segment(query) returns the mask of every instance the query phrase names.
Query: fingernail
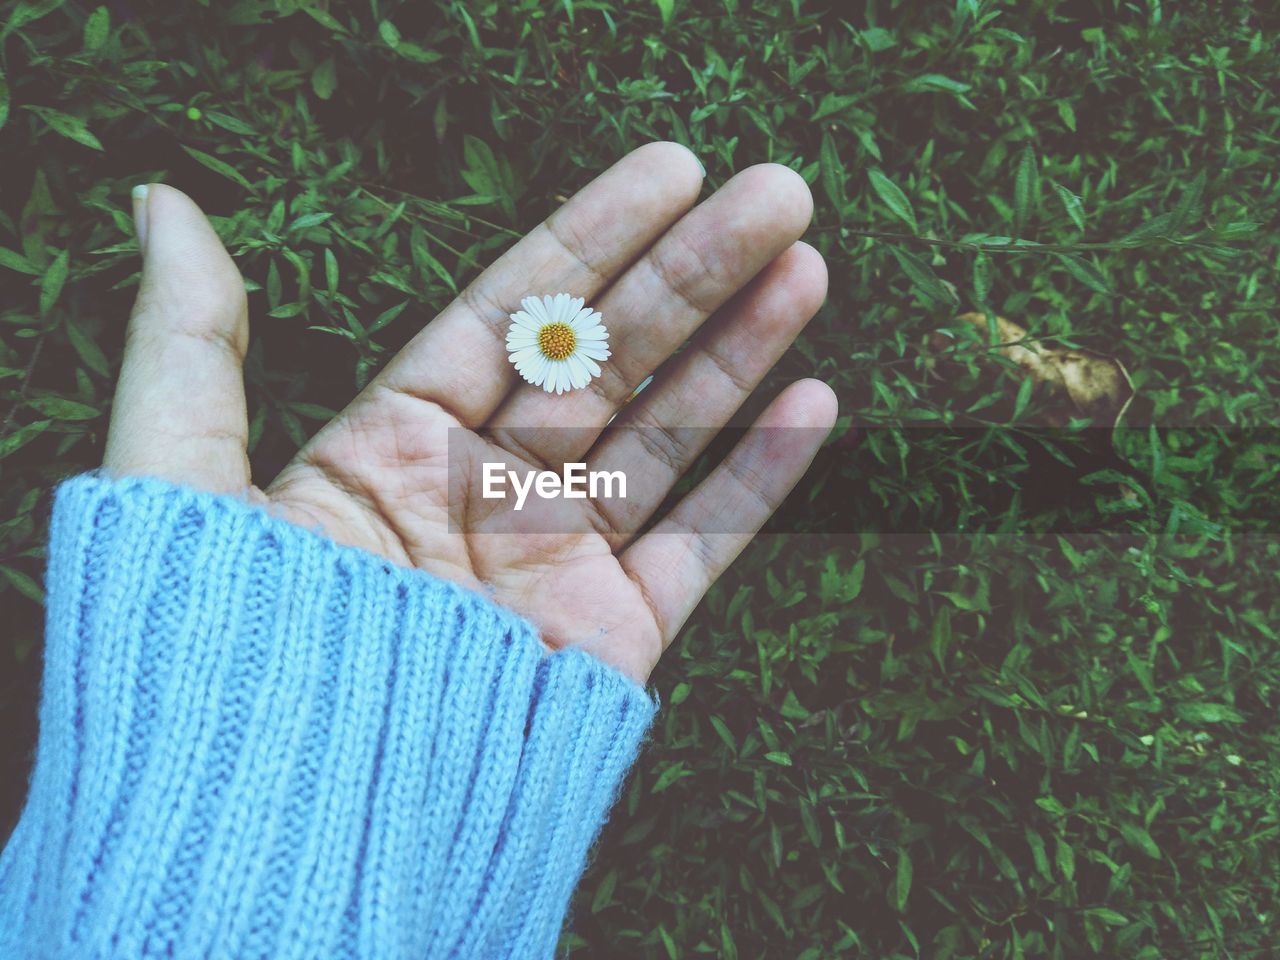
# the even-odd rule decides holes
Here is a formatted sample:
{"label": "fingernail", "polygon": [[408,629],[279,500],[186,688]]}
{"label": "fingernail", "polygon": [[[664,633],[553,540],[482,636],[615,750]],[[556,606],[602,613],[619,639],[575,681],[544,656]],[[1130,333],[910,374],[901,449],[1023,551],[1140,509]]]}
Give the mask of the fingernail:
{"label": "fingernail", "polygon": [[705,166],[699,157],[698,157],[695,152],[694,157],[700,168],[703,177],[706,178],[706,170]]}
{"label": "fingernail", "polygon": [[140,250],[145,257],[147,234],[147,201],[149,193],[149,185],[141,184],[133,187],[132,194],[133,213],[136,233]]}

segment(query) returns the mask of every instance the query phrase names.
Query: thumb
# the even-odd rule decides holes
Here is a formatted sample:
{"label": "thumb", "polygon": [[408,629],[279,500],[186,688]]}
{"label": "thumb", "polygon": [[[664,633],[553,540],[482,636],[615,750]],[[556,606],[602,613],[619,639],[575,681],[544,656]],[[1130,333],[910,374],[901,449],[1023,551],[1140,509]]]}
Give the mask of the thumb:
{"label": "thumb", "polygon": [[203,213],[184,193],[160,183],[135,188],[133,203],[143,267],[138,296],[127,328],[124,356],[110,423],[104,466],[113,473],[151,475],[217,492],[241,491],[248,485],[247,422],[242,367],[248,340],[246,293],[240,274]]}

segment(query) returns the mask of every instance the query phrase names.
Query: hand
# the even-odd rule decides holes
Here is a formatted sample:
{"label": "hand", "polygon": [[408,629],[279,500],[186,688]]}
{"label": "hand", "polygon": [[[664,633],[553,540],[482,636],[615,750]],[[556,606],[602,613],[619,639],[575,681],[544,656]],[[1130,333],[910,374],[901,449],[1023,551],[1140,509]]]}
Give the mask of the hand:
{"label": "hand", "polygon": [[[791,384],[762,413],[755,427],[795,426],[811,430],[751,430],[710,476],[642,537],[629,537],[706,445],[683,437],[678,427],[722,427],[825,299],[826,269],[818,252],[797,240],[808,225],[813,203],[802,178],[783,166],[765,164],[742,171],[696,208],[702,173],[692,153],[672,143],[653,143],[635,150],[594,180],[502,256],[419,333],[348,407],[314,437],[265,491],[251,486],[242,362],[248,341],[246,297],[240,275],[198,207],[175,189],[155,184],[134,206],[145,260],[141,287],[129,328],[104,464],[113,473],[152,475],[222,493],[249,493],[295,523],[321,527],[332,538],[491,594],[536,625],[550,648],[577,644],[642,683],[701,597],[803,474],[837,411],[832,390],[816,380]],[[650,477],[640,490],[633,481],[626,501],[579,501],[583,523],[573,533],[486,534],[490,509],[448,495],[448,430],[463,426],[513,469],[646,462]],[[613,355],[590,387],[557,397],[521,381],[508,360],[504,341],[510,313],[526,295],[566,291],[603,313]],[[638,385],[691,336],[690,346],[614,422],[642,425],[664,439],[659,456],[641,445],[640,432],[605,427]],[[738,520],[735,533],[714,532],[711,519],[729,509]]]}

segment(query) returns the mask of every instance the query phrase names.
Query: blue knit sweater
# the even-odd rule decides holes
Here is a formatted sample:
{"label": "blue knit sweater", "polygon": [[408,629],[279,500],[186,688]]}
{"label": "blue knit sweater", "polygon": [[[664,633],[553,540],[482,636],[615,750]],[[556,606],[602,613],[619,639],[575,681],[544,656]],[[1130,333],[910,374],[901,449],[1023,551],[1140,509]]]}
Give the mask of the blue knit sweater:
{"label": "blue knit sweater", "polygon": [[243,502],[146,479],[107,480],[90,474],[63,484],[56,496],[50,543],[45,671],[36,762],[26,808],[0,859],[0,957],[112,957],[323,958],[546,957],[553,953],[569,899],[591,846],[652,719],[655,705],[640,686],[578,650],[548,654],[533,625],[478,594],[293,526]]}

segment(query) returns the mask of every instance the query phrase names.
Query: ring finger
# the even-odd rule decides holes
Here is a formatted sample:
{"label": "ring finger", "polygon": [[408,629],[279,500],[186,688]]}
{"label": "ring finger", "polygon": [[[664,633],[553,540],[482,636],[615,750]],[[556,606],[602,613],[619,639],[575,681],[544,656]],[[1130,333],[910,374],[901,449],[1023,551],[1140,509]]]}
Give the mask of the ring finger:
{"label": "ring finger", "polygon": [[800,241],[777,258],[719,312],[653,385],[625,407],[587,456],[592,470],[623,473],[628,479],[628,497],[598,500],[597,505],[615,550],[625,545],[656,510],[672,487],[752,392],[823,303],[827,286],[826,266],[819,252]]}

